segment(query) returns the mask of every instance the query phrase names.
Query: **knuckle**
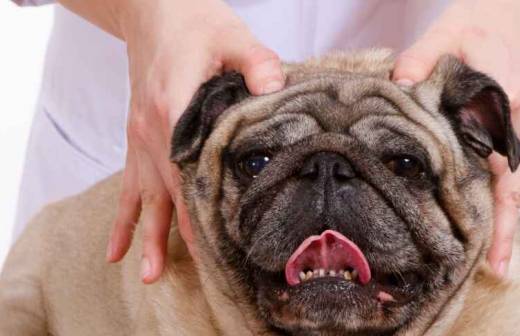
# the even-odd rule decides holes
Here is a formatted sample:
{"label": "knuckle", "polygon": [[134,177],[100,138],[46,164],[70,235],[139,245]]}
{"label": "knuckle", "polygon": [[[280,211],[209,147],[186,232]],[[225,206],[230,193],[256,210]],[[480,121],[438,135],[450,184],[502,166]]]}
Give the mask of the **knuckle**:
{"label": "knuckle", "polygon": [[120,192],[119,200],[120,198],[120,203],[125,206],[133,206],[137,203],[139,199],[139,195],[137,192],[129,190],[124,190]]}
{"label": "knuckle", "polygon": [[145,227],[142,234],[143,244],[148,251],[154,250],[156,248],[161,248],[161,246],[166,245],[167,235],[163,234],[163,230],[157,229],[156,223],[150,223],[154,226]]}
{"label": "knuckle", "polygon": [[248,66],[253,66],[266,63],[273,63],[277,64],[277,63],[281,64],[281,61],[278,55],[273,51],[258,44],[252,44],[246,52],[245,58],[247,58],[247,62]]}
{"label": "knuckle", "polygon": [[417,49],[413,49],[403,52],[399,57],[399,63],[407,63],[407,64],[411,63],[422,68],[426,68],[428,66],[428,62],[426,61],[422,50]]}
{"label": "knuckle", "polygon": [[144,142],[148,141],[149,135],[149,124],[148,119],[146,114],[141,111],[133,113],[130,119],[128,129],[129,136],[133,139],[140,140]]}
{"label": "knuckle", "polygon": [[112,233],[111,237],[120,236],[118,237],[125,236],[128,234],[132,235],[137,224],[137,222],[128,218],[121,214],[117,216],[117,218],[113,221],[112,226]]}
{"label": "knuckle", "polygon": [[154,244],[157,240],[156,236],[154,235],[153,231],[149,230],[143,230],[142,237],[143,243],[145,246],[154,245]]}
{"label": "knuckle", "polygon": [[154,191],[145,188],[140,191],[140,193],[141,201],[143,205],[143,207],[156,207],[168,204],[169,200],[168,196],[163,193]]}
{"label": "knuckle", "polygon": [[121,218],[117,218],[113,223],[112,228],[113,226],[113,232],[115,233],[117,232],[118,234],[125,233],[131,231],[131,225],[128,224],[132,224],[127,222]]}

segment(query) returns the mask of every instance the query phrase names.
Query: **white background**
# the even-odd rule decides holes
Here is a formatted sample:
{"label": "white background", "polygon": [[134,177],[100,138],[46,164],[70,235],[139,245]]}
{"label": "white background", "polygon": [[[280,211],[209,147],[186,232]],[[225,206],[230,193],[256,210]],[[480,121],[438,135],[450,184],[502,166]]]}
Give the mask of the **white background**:
{"label": "white background", "polygon": [[0,0],[0,269],[11,242],[11,232],[14,221],[18,191],[28,135],[33,112],[39,89],[46,44],[52,24],[53,6],[45,6],[34,8],[27,7],[21,8],[8,1]]}

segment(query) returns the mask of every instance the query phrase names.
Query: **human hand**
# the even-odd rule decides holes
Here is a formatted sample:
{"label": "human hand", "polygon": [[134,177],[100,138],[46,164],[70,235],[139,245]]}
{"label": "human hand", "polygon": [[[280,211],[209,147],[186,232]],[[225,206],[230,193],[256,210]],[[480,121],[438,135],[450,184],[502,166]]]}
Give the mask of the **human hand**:
{"label": "human hand", "polygon": [[[394,80],[406,85],[421,81],[428,77],[440,56],[447,53],[455,55],[470,66],[493,77],[504,89],[508,95],[511,103],[513,124],[518,133],[520,129],[520,61],[520,39],[520,2],[515,0],[457,0],[452,3],[443,14],[412,47],[402,53],[398,58],[394,72]],[[520,204],[520,171],[510,172],[506,159],[495,153],[490,158],[490,166],[494,176],[495,216],[495,228],[492,246],[488,254],[488,259],[495,271],[501,276],[506,276],[512,253],[513,242],[518,220],[518,208]]]}
{"label": "human hand", "polygon": [[183,1],[179,0],[126,0],[118,10],[122,13],[120,23],[120,35],[127,43],[132,96],[128,127],[128,150],[117,217],[114,223],[106,258],[112,262],[121,260],[131,244],[133,230],[140,213],[143,221],[143,255],[140,274],[145,283],[152,283],[158,279],[164,267],[167,241],[173,210],[175,206],[179,229],[192,255],[197,256],[188,214],[182,197],[179,170],[169,161],[170,143],[173,127],[200,85],[221,71],[234,70],[242,73],[252,94],[265,94],[281,89],[284,83],[280,60],[276,54],[262,45],[224,2],[220,0]]}

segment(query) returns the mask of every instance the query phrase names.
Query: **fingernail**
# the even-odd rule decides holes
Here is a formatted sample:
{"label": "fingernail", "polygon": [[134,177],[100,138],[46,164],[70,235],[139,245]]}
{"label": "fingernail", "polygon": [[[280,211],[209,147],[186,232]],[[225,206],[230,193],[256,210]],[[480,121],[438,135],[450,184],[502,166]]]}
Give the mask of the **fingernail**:
{"label": "fingernail", "polygon": [[112,242],[110,241],[109,240],[106,253],[106,257],[107,261],[111,261],[113,254],[112,246]]}
{"label": "fingernail", "polygon": [[396,84],[400,86],[409,87],[413,86],[414,84],[414,82],[413,81],[409,79],[404,78],[396,81]]}
{"label": "fingernail", "polygon": [[281,90],[283,87],[283,83],[282,81],[274,80],[276,81],[271,81],[264,85],[262,90],[262,94],[267,94],[275,92]]}
{"label": "fingernail", "polygon": [[502,278],[506,278],[508,273],[508,262],[503,260],[503,261],[500,262],[498,268],[498,275]]}
{"label": "fingernail", "polygon": [[148,259],[149,258],[143,257],[142,261],[141,262],[141,277],[144,281],[145,280],[150,276],[151,270],[151,265]]}

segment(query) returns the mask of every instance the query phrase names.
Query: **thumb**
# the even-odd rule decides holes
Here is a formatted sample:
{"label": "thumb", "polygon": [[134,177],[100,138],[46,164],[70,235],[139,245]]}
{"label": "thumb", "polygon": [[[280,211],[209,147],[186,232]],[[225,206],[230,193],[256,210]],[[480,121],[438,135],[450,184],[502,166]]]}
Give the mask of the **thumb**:
{"label": "thumb", "polygon": [[232,42],[226,50],[223,60],[226,69],[232,69],[238,71],[244,76],[246,84],[250,92],[255,95],[268,94],[282,89],[285,83],[285,78],[282,70],[280,58],[275,52],[264,46],[252,36],[248,33],[244,34],[243,32],[238,36],[227,39]]}
{"label": "thumb", "polygon": [[441,30],[430,30],[419,39],[415,44],[398,56],[393,73],[393,80],[404,85],[410,85],[424,80],[428,78],[437,62],[440,57],[445,54],[452,54],[459,57],[455,38],[452,33]]}

